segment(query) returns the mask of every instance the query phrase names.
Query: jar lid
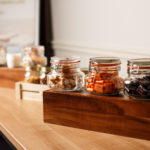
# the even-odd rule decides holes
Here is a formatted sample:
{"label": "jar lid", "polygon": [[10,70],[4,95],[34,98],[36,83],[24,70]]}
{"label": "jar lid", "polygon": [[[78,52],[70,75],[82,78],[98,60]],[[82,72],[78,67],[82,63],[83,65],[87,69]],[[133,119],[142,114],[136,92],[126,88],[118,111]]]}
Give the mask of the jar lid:
{"label": "jar lid", "polygon": [[114,66],[122,64],[121,63],[120,59],[116,57],[93,57],[95,58],[90,58],[90,62],[95,65],[106,66]]}
{"label": "jar lid", "polygon": [[57,64],[57,63],[61,64],[65,64],[76,63],[80,62],[80,57],[76,56],[53,56],[52,58],[51,56],[51,61],[49,61],[53,64]]}
{"label": "jar lid", "polygon": [[36,45],[38,46],[35,45],[33,46],[32,47],[32,51],[37,50],[41,52],[44,52],[45,48],[45,47],[41,45]]}
{"label": "jar lid", "polygon": [[128,61],[128,65],[144,65],[142,66],[146,65],[150,65],[150,58],[140,58],[138,59],[129,59]]}
{"label": "jar lid", "polygon": [[24,51],[27,52],[37,52],[35,53],[40,52],[44,52],[45,48],[45,47],[41,45],[36,45],[38,46],[34,45],[33,46],[29,46],[24,48]]}
{"label": "jar lid", "polygon": [[150,58],[140,58],[138,59],[129,59],[128,62],[127,66],[128,68],[128,73],[136,74],[140,74],[144,73],[142,74],[146,73],[150,73]]}

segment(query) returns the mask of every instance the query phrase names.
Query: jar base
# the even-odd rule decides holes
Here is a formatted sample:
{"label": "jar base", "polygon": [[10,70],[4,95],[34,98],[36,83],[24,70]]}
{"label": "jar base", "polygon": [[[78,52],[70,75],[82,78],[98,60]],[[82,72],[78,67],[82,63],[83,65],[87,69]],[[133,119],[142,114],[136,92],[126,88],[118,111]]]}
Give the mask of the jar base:
{"label": "jar base", "polygon": [[150,101],[150,98],[143,98],[137,97],[129,96],[131,99],[136,100],[146,101]]}
{"label": "jar base", "polygon": [[134,96],[135,95],[132,96],[125,91],[124,90],[124,95],[125,95],[134,100],[149,101],[150,101],[150,98],[137,97],[136,95]]}

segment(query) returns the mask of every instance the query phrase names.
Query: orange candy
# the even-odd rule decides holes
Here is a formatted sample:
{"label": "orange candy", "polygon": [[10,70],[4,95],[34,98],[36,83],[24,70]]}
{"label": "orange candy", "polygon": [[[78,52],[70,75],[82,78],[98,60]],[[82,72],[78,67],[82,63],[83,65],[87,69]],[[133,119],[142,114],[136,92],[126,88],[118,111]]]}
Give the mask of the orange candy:
{"label": "orange candy", "polygon": [[87,91],[92,92],[94,92],[102,94],[112,94],[116,92],[117,91],[116,84],[116,78],[118,74],[118,73],[115,72],[111,73],[102,72],[101,74],[100,72],[94,76],[92,74],[87,80]]}

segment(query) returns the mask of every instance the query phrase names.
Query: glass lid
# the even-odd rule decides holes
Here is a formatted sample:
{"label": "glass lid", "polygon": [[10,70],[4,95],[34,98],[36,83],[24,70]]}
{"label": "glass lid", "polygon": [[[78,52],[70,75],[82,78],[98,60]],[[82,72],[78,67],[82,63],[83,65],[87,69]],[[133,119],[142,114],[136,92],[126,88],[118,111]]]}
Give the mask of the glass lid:
{"label": "glass lid", "polygon": [[131,65],[129,66],[134,65],[138,65],[145,66],[150,65],[150,58],[141,58],[139,59],[129,59],[128,61],[128,65]]}
{"label": "glass lid", "polygon": [[150,73],[150,58],[141,58],[137,59],[129,59],[128,62],[127,66],[128,68],[128,73],[136,74],[149,73]]}
{"label": "glass lid", "polygon": [[121,63],[120,59],[116,57],[93,57],[95,58],[91,58],[90,61],[92,64],[97,65],[120,65]]}
{"label": "glass lid", "polygon": [[52,58],[51,56],[51,61],[50,62],[54,64],[55,63],[67,64],[72,63],[76,63],[80,62],[80,57],[76,56],[53,56]]}
{"label": "glass lid", "polygon": [[40,45],[37,46],[33,45],[34,46],[29,46],[24,48],[24,51],[27,52],[44,52],[45,49],[44,46]]}

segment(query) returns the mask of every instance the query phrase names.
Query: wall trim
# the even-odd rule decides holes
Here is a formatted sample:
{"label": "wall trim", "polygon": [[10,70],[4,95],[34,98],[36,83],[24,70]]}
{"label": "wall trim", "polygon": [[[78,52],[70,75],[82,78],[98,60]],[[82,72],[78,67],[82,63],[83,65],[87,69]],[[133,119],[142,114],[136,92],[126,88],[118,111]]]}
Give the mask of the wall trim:
{"label": "wall trim", "polygon": [[[123,58],[127,58],[144,57],[150,57],[150,50],[141,48],[133,49],[129,49],[125,50],[124,48],[120,49],[122,48],[112,48],[106,47],[108,48],[99,47],[89,46],[79,45],[69,42],[64,42],[52,41],[52,46],[55,51],[63,51],[61,50],[68,52],[73,52],[85,54],[100,55],[107,55],[111,56],[110,55],[119,57]],[[149,51],[149,53],[147,52],[145,51]]]}

